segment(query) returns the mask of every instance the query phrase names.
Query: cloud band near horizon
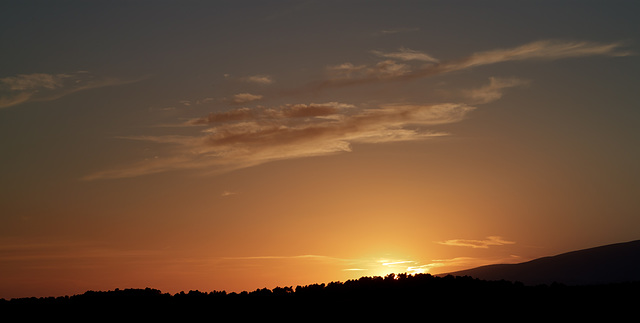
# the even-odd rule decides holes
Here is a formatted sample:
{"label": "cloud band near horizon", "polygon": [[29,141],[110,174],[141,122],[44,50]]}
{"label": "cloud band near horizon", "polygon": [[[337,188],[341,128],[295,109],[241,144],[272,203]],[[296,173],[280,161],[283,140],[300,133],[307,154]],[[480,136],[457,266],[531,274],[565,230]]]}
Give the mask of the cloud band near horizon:
{"label": "cloud band near horizon", "polygon": [[442,241],[437,243],[444,245],[476,248],[480,248],[485,249],[491,246],[499,246],[504,245],[515,244],[515,242],[505,240],[501,237],[497,236],[490,236],[483,240],[456,239]]}

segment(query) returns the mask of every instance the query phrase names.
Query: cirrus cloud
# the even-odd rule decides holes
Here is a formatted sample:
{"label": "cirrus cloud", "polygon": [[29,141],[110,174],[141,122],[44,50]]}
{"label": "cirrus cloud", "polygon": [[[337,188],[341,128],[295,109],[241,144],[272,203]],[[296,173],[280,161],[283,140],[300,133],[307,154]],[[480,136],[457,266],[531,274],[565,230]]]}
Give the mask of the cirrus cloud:
{"label": "cirrus cloud", "polygon": [[[371,65],[347,63],[329,66],[328,70],[332,73],[329,79],[309,83],[303,87],[283,92],[283,94],[296,94],[301,92],[316,91],[385,82],[406,81],[435,76],[482,66],[508,62],[538,60],[554,60],[579,57],[596,56],[610,56],[617,57],[633,55],[630,51],[623,49],[623,43],[601,43],[582,41],[578,42],[564,41],[543,40],[529,43],[517,47],[477,52],[459,59],[440,61],[418,66],[401,63],[388,59]],[[398,52],[384,55],[390,55],[407,62],[409,57],[415,57],[420,53],[407,53]]]}
{"label": "cirrus cloud", "polygon": [[242,80],[246,82],[253,83],[261,84],[265,84],[265,85],[274,83],[274,81],[272,77],[268,75],[251,75],[253,76],[248,76],[243,78]]}
{"label": "cirrus cloud", "polygon": [[500,99],[503,95],[505,89],[529,85],[530,81],[516,78],[503,78],[491,77],[489,84],[481,87],[466,91],[465,90],[465,95],[475,103],[478,104],[488,103]]}
{"label": "cirrus cloud", "polygon": [[[449,135],[445,132],[426,129],[432,126],[459,122],[475,109],[472,105],[487,103],[501,98],[506,89],[526,85],[529,81],[513,78],[491,78],[488,85],[465,91],[460,101],[430,104],[414,103],[380,103],[372,108],[337,102],[318,103],[294,103],[271,106],[244,107],[219,111],[184,122],[181,126],[200,130],[190,135],[168,135],[124,136],[120,138],[163,144],[165,148],[158,157],[128,166],[89,174],[85,179],[120,178],[178,170],[200,169],[210,173],[218,173],[262,164],[270,161],[332,154],[352,151],[352,144],[370,144],[420,140]],[[345,63],[328,67],[330,78],[302,87],[265,96],[243,92],[226,100],[231,106],[272,98],[281,99],[287,95],[303,93],[315,93],[319,90],[385,82],[407,81],[488,65],[511,61],[550,60],[588,56],[626,56],[632,54],[622,48],[622,43],[536,41],[516,47],[477,52],[457,60],[437,60],[421,52],[405,49],[390,53],[374,52],[384,60],[369,65]],[[58,87],[57,79],[35,77],[31,79],[6,81],[16,87],[28,87],[34,84],[43,87]],[[505,242],[494,236],[482,241],[462,240],[450,240],[442,243],[473,246],[480,248]]]}
{"label": "cirrus cloud", "polygon": [[215,173],[258,165],[269,161],[331,154],[351,151],[351,145],[357,143],[375,143],[418,140],[447,135],[446,133],[425,130],[420,127],[457,122],[463,119],[476,108],[463,104],[414,105],[391,104],[372,109],[361,109],[349,104],[330,102],[332,103],[287,105],[275,108],[239,108],[188,121],[184,126],[205,126],[198,134],[191,136],[133,136],[124,138],[168,145],[167,157],[147,160],[128,167],[99,172],[89,175],[84,179],[122,178],[182,169],[207,169]]}
{"label": "cirrus cloud", "polygon": [[249,93],[240,93],[233,95],[233,97],[227,101],[230,103],[233,104],[242,104],[262,99],[263,97],[262,95],[258,95]]}
{"label": "cirrus cloud", "polygon": [[137,82],[145,78],[131,79],[127,80],[107,77],[100,77],[86,71],[79,71],[74,73],[58,74],[35,73],[29,74],[19,74],[19,75],[0,78],[0,108],[5,108],[18,105],[26,102],[49,101],[55,100],[80,91],[110,86],[121,85]]}
{"label": "cirrus cloud", "polygon": [[483,240],[454,239],[437,242],[440,244],[451,246],[456,246],[476,248],[481,248],[485,249],[491,246],[498,246],[510,244],[515,244],[515,242],[505,240],[501,237],[497,236],[490,236]]}
{"label": "cirrus cloud", "polygon": [[439,60],[434,58],[428,54],[418,51],[402,47],[398,51],[394,52],[386,53],[379,51],[372,51],[375,55],[386,58],[397,59],[405,61],[420,61],[437,63]]}

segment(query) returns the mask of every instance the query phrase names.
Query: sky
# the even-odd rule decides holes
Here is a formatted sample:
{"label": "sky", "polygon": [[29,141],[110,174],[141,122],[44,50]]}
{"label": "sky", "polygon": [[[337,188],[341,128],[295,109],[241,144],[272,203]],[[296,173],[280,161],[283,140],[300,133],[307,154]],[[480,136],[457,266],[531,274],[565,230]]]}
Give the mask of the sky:
{"label": "sky", "polygon": [[397,273],[444,273],[494,263],[515,263],[574,250],[640,239],[640,92],[640,26],[638,1],[144,1],[26,1],[0,2],[0,298],[63,296],[94,290],[153,287],[169,293],[193,290],[234,292],[346,280]]}

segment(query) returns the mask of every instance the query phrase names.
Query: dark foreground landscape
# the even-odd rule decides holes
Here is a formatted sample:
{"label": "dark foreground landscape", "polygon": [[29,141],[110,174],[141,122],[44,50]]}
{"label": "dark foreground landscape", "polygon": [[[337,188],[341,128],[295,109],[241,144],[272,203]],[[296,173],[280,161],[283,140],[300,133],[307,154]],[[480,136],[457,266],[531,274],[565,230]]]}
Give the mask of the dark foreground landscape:
{"label": "dark foreground landscape", "polygon": [[43,318],[88,319],[165,319],[211,319],[232,318],[240,320],[272,318],[308,320],[322,318],[348,318],[355,319],[376,318],[449,317],[453,319],[492,318],[496,319],[523,318],[586,318],[595,316],[613,318],[637,314],[636,308],[640,299],[640,282],[582,286],[569,286],[560,284],[529,286],[517,282],[501,281],[487,281],[464,276],[435,277],[428,274],[409,276],[400,274],[383,277],[363,277],[357,280],[303,286],[265,289],[239,293],[189,291],[172,295],[155,289],[128,289],[98,292],[89,291],[79,295],[42,298],[24,298],[0,301],[0,312],[7,316],[11,312],[20,315],[20,321],[30,321]]}
{"label": "dark foreground landscape", "polygon": [[[394,273],[384,277],[364,277],[354,280],[290,287],[265,288],[240,293],[188,291],[172,295],[156,289],[118,289],[110,291],[90,291],[77,295],[60,297],[0,299],[0,311],[4,318],[13,317],[20,321],[59,318],[67,320],[126,320],[141,320],[148,321],[157,319],[188,320],[234,320],[273,319],[292,321],[338,320],[394,319],[408,319],[424,321],[443,319],[458,321],[462,319],[488,319],[503,321],[554,320],[561,319],[568,320],[602,318],[615,322],[637,317],[637,307],[640,302],[640,280],[633,279],[637,275],[638,255],[638,241],[610,246],[626,259],[620,260],[607,271],[605,266],[595,266],[598,280],[592,283],[583,280],[594,267],[575,267],[575,276],[580,277],[580,284],[559,282],[532,284],[502,279],[490,280],[458,275],[435,276],[427,274],[410,275]],[[542,259],[548,273],[553,273],[561,267],[550,265],[550,259],[557,259],[564,264],[569,258],[596,261],[599,255],[612,262],[611,253],[602,253],[604,246]],[[538,260],[525,266],[533,270],[540,269]],[[614,272],[620,270],[631,280],[624,281]],[[619,264],[626,261],[629,267],[621,268]],[[523,266],[510,266],[521,272]],[[506,274],[505,267],[499,266],[502,274]],[[610,273],[610,279],[605,279],[604,272]],[[488,268],[483,268],[481,272],[486,274]]]}

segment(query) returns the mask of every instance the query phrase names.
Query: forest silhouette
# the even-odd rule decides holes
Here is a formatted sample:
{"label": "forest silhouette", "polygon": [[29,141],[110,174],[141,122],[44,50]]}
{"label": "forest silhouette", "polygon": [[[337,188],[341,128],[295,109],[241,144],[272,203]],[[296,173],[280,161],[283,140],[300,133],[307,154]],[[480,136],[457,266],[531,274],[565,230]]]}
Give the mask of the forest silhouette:
{"label": "forest silhouette", "polygon": [[522,318],[531,319],[565,318],[569,319],[603,317],[608,319],[623,318],[634,312],[639,300],[640,282],[573,286],[555,283],[531,286],[505,280],[491,281],[464,276],[449,275],[442,277],[425,274],[390,274],[384,277],[364,277],[343,282],[334,282],[292,287],[265,288],[237,293],[221,291],[203,292],[196,290],[171,294],[153,288],[137,289],[118,289],[110,291],[89,291],[78,295],[55,297],[0,299],[0,313],[15,315],[22,321],[60,317],[69,320],[107,320],[196,319],[232,319],[243,320],[272,318],[301,321],[338,318],[358,320],[387,318],[391,319],[423,317],[465,319],[492,318],[497,320]]}

